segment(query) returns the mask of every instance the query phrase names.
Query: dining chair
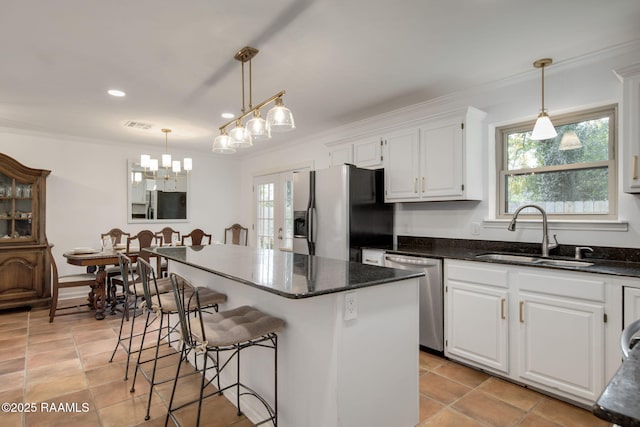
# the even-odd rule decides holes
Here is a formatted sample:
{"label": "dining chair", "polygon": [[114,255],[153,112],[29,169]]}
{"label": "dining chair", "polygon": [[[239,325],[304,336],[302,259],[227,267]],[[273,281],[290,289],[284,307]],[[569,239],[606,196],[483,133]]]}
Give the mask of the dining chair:
{"label": "dining chair", "polygon": [[[47,255],[50,261],[52,280],[52,296],[49,314],[49,323],[53,322],[57,310],[61,310],[73,308],[77,308],[76,306],[70,307],[62,307],[58,308],[59,288],[66,288],[86,286],[90,286],[96,284],[96,275],[92,273],[84,273],[72,275],[59,276],[58,273],[57,265],[53,256],[51,248],[47,240],[45,243],[47,247]],[[89,300],[91,304],[93,291],[89,291]]]}
{"label": "dining chair", "polygon": [[[116,295],[115,288],[111,282],[112,278],[120,274],[120,269],[117,264],[105,269],[106,275],[105,283],[107,287],[106,291],[107,297],[110,301],[113,308],[116,304]],[[104,241],[104,237],[110,237],[112,241],[113,249],[123,244],[124,241],[132,235],[118,228],[113,228],[105,233],[100,233],[101,241]]]}
{"label": "dining chair", "polygon": [[[181,232],[177,231],[170,227],[164,227],[161,231],[156,233],[156,237],[159,245],[166,245],[173,244],[174,241],[176,242],[181,241]],[[174,240],[175,236],[176,240]]]}
{"label": "dining chair", "polygon": [[182,236],[181,243],[183,245],[185,245],[186,238],[191,240],[191,245],[202,245],[205,238],[207,239],[208,243],[203,243],[210,245],[212,240],[212,235],[206,233],[200,229],[194,229],[188,234]]}
{"label": "dining chair", "polygon": [[[216,395],[221,395],[227,390],[232,389],[236,399],[237,415],[242,416],[241,397],[254,396],[264,407],[269,416],[255,425],[261,425],[268,422],[277,427],[277,349],[278,337],[276,333],[285,326],[284,320],[274,317],[249,306],[244,306],[221,312],[206,312],[202,310],[201,289],[196,287],[184,277],[171,272],[170,276],[178,314],[181,334],[180,355],[168,408],[165,424],[171,419],[175,424],[179,425],[175,412],[184,407],[194,403],[198,404],[197,415],[195,425],[191,420],[190,425],[199,426],[203,399]],[[253,346],[273,350],[273,376],[274,380],[273,403],[270,403],[242,381],[241,370],[240,353]],[[177,384],[186,374],[181,375],[181,366],[191,356],[200,355],[203,364],[191,373],[200,375],[200,392],[197,398],[187,401],[182,395],[179,404],[175,402]],[[235,377],[232,383],[221,385],[221,372],[227,368],[235,371]],[[217,384],[217,388],[208,390],[205,396],[205,390],[214,380]],[[224,360],[221,352],[227,353],[228,357]],[[195,314],[187,316],[191,311]],[[259,355],[264,360],[264,354]]]}
{"label": "dining chair", "polygon": [[[150,253],[143,251],[143,249],[152,247],[153,245],[159,243],[155,233],[149,230],[142,230],[135,235],[126,238],[125,253],[128,257],[136,259],[140,257],[149,262],[151,255]],[[126,288],[121,270],[119,274],[111,278],[112,295],[111,296],[113,304],[117,301],[117,294],[118,288],[122,288],[122,295],[126,297]],[[137,267],[134,263],[131,266],[132,271],[135,272]],[[112,306],[112,315],[115,311],[115,305]],[[124,310],[127,318],[128,320],[128,310]]]}
{"label": "dining chair", "polygon": [[248,238],[248,228],[243,227],[239,224],[236,223],[229,227],[225,228],[224,241],[225,244],[229,243],[237,245],[241,245],[247,246]]}
{"label": "dining chair", "polygon": [[[165,351],[171,344],[171,334],[180,327],[176,322],[172,327],[169,321],[171,316],[177,314],[176,302],[172,292],[163,293],[158,285],[159,281],[152,266],[141,258],[138,262],[138,274],[140,278],[144,295],[144,306],[147,315],[141,339],[141,343],[148,343],[147,334],[156,333],[156,340],[150,346],[146,346],[138,352],[135,370],[130,391],[135,393],[135,385],[139,372],[149,384],[149,391],[146,410],[145,421],[150,419],[150,408],[154,386],[175,380],[173,376],[161,375],[157,376],[158,360],[175,356],[175,351]],[[207,287],[199,287],[199,293],[200,301],[204,309],[212,309],[217,312],[219,304],[226,302],[226,295],[217,292]]]}

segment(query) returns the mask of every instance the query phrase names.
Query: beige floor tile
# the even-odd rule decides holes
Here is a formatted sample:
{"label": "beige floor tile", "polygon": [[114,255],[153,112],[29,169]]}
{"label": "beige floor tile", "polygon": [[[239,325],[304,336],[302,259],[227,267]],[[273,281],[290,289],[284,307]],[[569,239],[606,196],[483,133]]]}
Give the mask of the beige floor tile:
{"label": "beige floor tile", "polygon": [[518,385],[493,377],[479,385],[478,389],[484,392],[500,399],[510,404],[523,410],[527,411],[534,407],[536,404],[542,400],[544,396],[534,391]]}
{"label": "beige floor tile", "polygon": [[431,371],[448,362],[444,358],[436,356],[426,352],[422,351],[419,354],[419,365],[421,370],[426,370]]}
{"label": "beige floor tile", "polygon": [[589,411],[577,407],[561,401],[545,397],[539,404],[534,407],[533,412],[547,419],[555,422],[565,427],[592,426],[609,426],[610,424],[598,418]]}
{"label": "beige floor tile", "polygon": [[24,319],[17,319],[3,318],[3,320],[0,324],[0,333],[4,333],[6,332],[24,328],[26,323]]}
{"label": "beige floor tile", "polygon": [[32,384],[50,380],[59,377],[61,377],[73,374],[84,374],[79,358],[74,358],[52,364],[49,364],[35,368],[31,368],[28,370],[27,377],[28,384]]}
{"label": "beige floor tile", "polygon": [[23,347],[26,346],[27,340],[27,335],[10,338],[6,338],[5,339],[4,334],[0,334],[0,348],[7,348],[19,346]]}
{"label": "beige floor tile", "polygon": [[434,416],[421,425],[424,426],[449,427],[481,427],[483,425],[454,410],[449,408],[445,408]]}
{"label": "beige floor tile", "polygon": [[66,426],[86,426],[99,425],[98,415],[89,390],[84,389],[77,392],[66,394],[62,396],[41,402],[37,402],[38,411],[34,413],[25,414],[25,426]]}
{"label": "beige floor tile", "polygon": [[38,333],[30,333],[28,339],[28,343],[30,346],[36,344],[69,338],[72,338],[71,332],[67,330],[60,331],[50,330],[47,331],[38,331]]}
{"label": "beige floor tile", "polygon": [[528,413],[522,420],[518,426],[519,427],[561,427],[561,425],[556,423],[541,416],[535,413]]}
{"label": "beige floor tile", "polygon": [[489,378],[489,375],[468,367],[451,362],[448,362],[434,369],[433,372],[457,382],[473,388],[478,386],[483,382]]}
{"label": "beige floor tile", "polygon": [[19,358],[24,358],[26,355],[26,345],[19,345],[11,347],[4,348],[0,348],[0,360],[7,360]]}
{"label": "beige floor tile", "polygon": [[30,381],[27,383],[26,394],[27,401],[36,401],[36,402],[54,398],[73,392],[82,390],[88,387],[85,374],[82,372],[78,374],[63,375],[48,378],[36,383]]}
{"label": "beige floor tile", "polygon": [[27,369],[31,370],[50,365],[54,365],[71,360],[79,360],[75,347],[62,347],[48,351],[29,355],[27,359]]}
{"label": "beige floor tile", "polygon": [[12,373],[3,375],[0,376],[0,392],[4,392],[15,389],[18,386],[23,386],[25,378],[25,373],[26,372],[22,371]]}
{"label": "beige floor tile", "polygon": [[103,365],[89,370],[85,370],[89,387],[94,387],[98,385],[115,381],[123,381],[123,377],[125,366],[125,364],[121,362],[114,362],[110,363],[103,363]]}
{"label": "beige floor tile", "polygon": [[98,410],[114,405],[127,400],[131,400],[141,396],[145,398],[148,396],[149,389],[147,381],[140,381],[136,383],[135,392],[131,392],[131,381],[124,381],[120,378],[107,383],[100,384],[90,389],[95,403]]}
{"label": "beige floor tile", "polygon": [[25,367],[25,358],[23,357],[12,359],[6,359],[0,362],[0,375],[8,374],[19,371],[24,371]]}
{"label": "beige floor tile", "polygon": [[471,388],[436,374],[431,373],[427,373],[420,376],[420,393],[421,393],[441,403],[450,404],[472,390]]}
{"label": "beige floor tile", "polygon": [[492,426],[500,427],[515,426],[524,416],[525,412],[496,398],[479,391],[475,390],[460,399],[452,405],[453,408],[475,420],[480,421]]}
{"label": "beige floor tile", "polygon": [[75,341],[76,345],[82,345],[96,342],[101,341],[110,340],[114,340],[118,337],[111,328],[107,327],[99,329],[90,330],[82,329],[79,331],[72,331],[72,334]]}
{"label": "beige floor tile", "polygon": [[419,399],[419,409],[420,407],[419,418],[420,422],[423,422],[438,413],[441,409],[445,407],[444,405],[436,401],[425,396],[421,395]]}
{"label": "beige floor tile", "polygon": [[[133,399],[129,399],[101,409],[99,411],[102,427],[122,427],[135,426],[139,424],[144,420],[146,412],[147,402],[146,396],[139,396]],[[166,413],[166,407],[154,397],[152,401],[150,415],[152,419],[159,418]]]}
{"label": "beige floor tile", "polygon": [[[202,410],[200,416],[200,426],[205,427],[223,427],[232,425],[241,421],[246,417],[238,416],[236,408],[223,396],[213,396],[203,400]],[[180,424],[184,426],[191,426],[196,425],[198,410],[198,404],[193,404],[181,409],[174,414]]]}
{"label": "beige floor tile", "polygon": [[31,355],[32,354],[50,351],[57,348],[74,348],[75,344],[71,336],[66,337],[48,341],[31,344],[28,345],[28,354]]}

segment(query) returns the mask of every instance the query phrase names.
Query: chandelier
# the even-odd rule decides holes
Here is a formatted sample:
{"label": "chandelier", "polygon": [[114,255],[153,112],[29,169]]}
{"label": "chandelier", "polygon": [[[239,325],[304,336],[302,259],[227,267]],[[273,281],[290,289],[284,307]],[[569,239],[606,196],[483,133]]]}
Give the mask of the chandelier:
{"label": "chandelier", "polygon": [[[235,54],[234,59],[241,61],[242,81],[242,102],[241,115],[233,119],[219,127],[220,133],[214,140],[212,151],[218,153],[233,153],[238,148],[251,147],[254,141],[265,140],[271,138],[271,133],[285,132],[295,128],[293,116],[290,110],[285,107],[282,99],[285,94],[283,90],[254,106],[252,99],[252,69],[251,60],[260,51],[255,48],[246,46]],[[249,62],[249,102],[248,109],[245,108],[245,62]],[[271,103],[275,104],[267,113],[266,120],[262,117],[260,109]],[[253,117],[243,125],[242,120],[250,115]],[[227,128],[235,123],[234,128],[227,132]]]}
{"label": "chandelier", "polygon": [[[174,172],[177,176],[183,168],[188,174],[192,169],[192,158],[184,157],[182,165],[179,160],[172,160],[172,157],[168,150],[168,134],[173,130],[164,128],[160,130],[165,134],[165,152],[161,157],[161,165],[165,172],[164,175],[164,179],[169,179],[169,171]],[[159,169],[159,160],[154,158],[147,154],[142,154],[140,158],[140,165],[144,169],[146,177],[149,171],[154,178]],[[134,182],[140,182],[142,178],[142,174],[136,174],[134,178]]]}

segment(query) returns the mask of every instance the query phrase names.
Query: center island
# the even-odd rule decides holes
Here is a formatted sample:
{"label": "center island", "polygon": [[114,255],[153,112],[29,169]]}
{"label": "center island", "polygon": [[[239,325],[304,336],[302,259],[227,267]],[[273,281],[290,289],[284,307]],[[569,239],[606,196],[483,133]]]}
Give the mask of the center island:
{"label": "center island", "polygon": [[[151,253],[169,259],[169,271],[182,275],[198,286],[206,286],[227,295],[227,302],[219,308],[223,311],[247,304],[286,321],[286,326],[278,334],[278,425],[282,427],[381,426],[408,427],[417,425],[419,420],[419,403],[418,286],[421,273],[386,268],[283,251],[259,249],[233,245],[202,246],[153,248]],[[268,400],[273,401],[273,356],[258,349],[242,355],[242,379]],[[260,404],[248,400],[242,405],[246,416],[252,420],[263,419],[266,414]],[[345,298],[355,302],[350,310],[345,309]],[[233,403],[236,396],[225,391],[228,399]]]}

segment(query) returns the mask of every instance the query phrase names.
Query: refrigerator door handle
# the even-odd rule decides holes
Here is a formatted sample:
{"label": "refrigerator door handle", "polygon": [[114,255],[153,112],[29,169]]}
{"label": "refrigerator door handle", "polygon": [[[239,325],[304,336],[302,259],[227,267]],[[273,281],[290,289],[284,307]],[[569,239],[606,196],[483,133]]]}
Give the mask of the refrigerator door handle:
{"label": "refrigerator door handle", "polygon": [[309,211],[310,212],[309,219],[309,224],[310,228],[309,235],[309,242],[311,243],[315,243],[316,241],[316,215],[317,215],[315,206],[314,208],[313,206]]}

